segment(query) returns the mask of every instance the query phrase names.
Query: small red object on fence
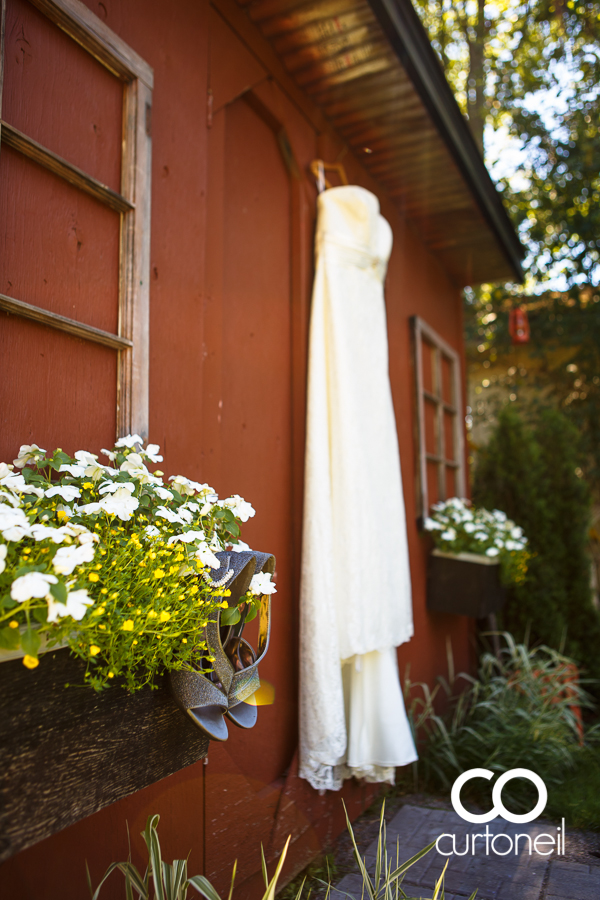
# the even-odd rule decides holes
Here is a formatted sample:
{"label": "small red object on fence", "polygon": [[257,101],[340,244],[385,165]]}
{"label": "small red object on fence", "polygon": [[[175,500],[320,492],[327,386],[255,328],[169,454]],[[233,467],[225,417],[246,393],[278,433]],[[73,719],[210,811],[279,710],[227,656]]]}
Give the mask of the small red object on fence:
{"label": "small red object on fence", "polygon": [[509,332],[513,344],[521,344],[529,342],[530,338],[530,330],[527,312],[524,307],[513,307],[509,313]]}

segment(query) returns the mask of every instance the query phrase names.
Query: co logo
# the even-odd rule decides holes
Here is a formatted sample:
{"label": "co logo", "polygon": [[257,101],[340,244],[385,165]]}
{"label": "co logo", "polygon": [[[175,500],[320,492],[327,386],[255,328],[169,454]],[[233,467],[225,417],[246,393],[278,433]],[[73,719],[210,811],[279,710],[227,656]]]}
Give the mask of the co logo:
{"label": "co logo", "polygon": [[[466,821],[477,824],[489,822],[500,815],[506,820],[513,823],[527,823],[539,816],[546,807],[548,796],[546,787],[540,776],[528,769],[522,768],[516,768],[503,773],[494,786],[492,791],[493,807],[489,812],[479,815],[468,812],[464,807],[460,799],[460,793],[464,784],[472,778],[484,778],[489,781],[493,778],[494,774],[491,770],[480,768],[473,768],[463,773],[454,783],[451,793],[451,802],[456,812]],[[501,794],[506,783],[515,778],[525,778],[531,781],[537,788],[539,797],[537,804],[529,813],[518,815],[513,813],[506,809],[502,802]]]}

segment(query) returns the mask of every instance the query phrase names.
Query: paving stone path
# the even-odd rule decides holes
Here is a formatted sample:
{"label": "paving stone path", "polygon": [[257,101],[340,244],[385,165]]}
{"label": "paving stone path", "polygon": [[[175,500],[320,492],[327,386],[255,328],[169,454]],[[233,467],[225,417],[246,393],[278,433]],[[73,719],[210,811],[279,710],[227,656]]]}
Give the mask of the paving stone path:
{"label": "paving stone path", "polygon": [[[434,849],[408,871],[401,887],[410,898],[429,898],[448,858],[449,862],[445,878],[445,900],[465,900],[477,889],[477,900],[600,900],[600,867],[561,860],[555,853],[545,857],[533,852],[529,855],[529,841],[525,838],[520,838],[518,855],[513,851],[504,856],[486,853],[485,839],[479,838],[475,842],[476,854],[443,856]],[[388,854],[395,862],[397,841],[399,841],[401,860],[406,860],[443,834],[456,834],[456,849],[465,850],[467,837],[472,851],[474,835],[483,833],[482,825],[469,825],[453,811],[404,805],[387,827]],[[514,825],[499,818],[489,824],[490,834],[505,834],[494,845],[498,853],[504,852],[516,835],[529,834],[533,843],[539,834],[557,835],[556,827],[547,823],[534,822],[526,825]],[[362,878],[356,873],[349,873],[337,884],[331,895],[332,900],[360,900],[362,893]],[[374,841],[365,852],[367,866],[372,870],[378,842]],[[453,847],[446,837],[439,847],[447,852]],[[551,846],[539,844],[539,849],[548,850]]]}

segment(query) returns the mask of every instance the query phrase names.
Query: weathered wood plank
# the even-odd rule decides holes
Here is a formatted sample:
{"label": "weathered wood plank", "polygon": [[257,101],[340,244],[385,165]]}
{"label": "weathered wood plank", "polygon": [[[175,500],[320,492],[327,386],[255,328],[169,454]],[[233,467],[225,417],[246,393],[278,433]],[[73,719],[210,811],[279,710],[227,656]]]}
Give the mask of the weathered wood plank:
{"label": "weathered wood plank", "polygon": [[20,316],[67,333],[79,338],[97,343],[118,350],[123,350],[132,346],[132,342],[128,339],[77,321],[0,293],[0,310],[11,314]]}
{"label": "weathered wood plank", "polygon": [[176,706],[167,686],[161,682],[157,690],[145,689],[131,696],[117,685],[97,695],[90,687],[70,686],[83,684],[84,664],[64,649],[45,655],[36,671],[29,671],[17,660],[0,664],[0,862],[31,845],[116,801],[133,793],[197,761],[207,755],[208,741]]}
{"label": "weathered wood plank", "polygon": [[2,142],[16,150],[27,157],[119,213],[127,213],[135,208],[134,204],[73,164],[57,155],[6,122],[1,121],[2,130],[1,135]]}

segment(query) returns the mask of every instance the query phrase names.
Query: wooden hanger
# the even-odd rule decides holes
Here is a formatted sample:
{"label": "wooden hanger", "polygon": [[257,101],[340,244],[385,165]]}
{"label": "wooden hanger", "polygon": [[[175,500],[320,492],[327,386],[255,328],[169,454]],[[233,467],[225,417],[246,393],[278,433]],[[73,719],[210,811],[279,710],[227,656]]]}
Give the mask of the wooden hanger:
{"label": "wooden hanger", "polygon": [[337,172],[339,179],[343,185],[348,185],[348,181],[345,169],[342,163],[327,163],[320,159],[316,159],[311,162],[309,167],[312,174],[316,179],[318,194],[322,193],[326,189],[330,189],[332,185],[325,175],[325,171],[333,171]]}

